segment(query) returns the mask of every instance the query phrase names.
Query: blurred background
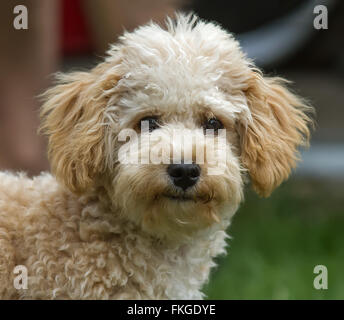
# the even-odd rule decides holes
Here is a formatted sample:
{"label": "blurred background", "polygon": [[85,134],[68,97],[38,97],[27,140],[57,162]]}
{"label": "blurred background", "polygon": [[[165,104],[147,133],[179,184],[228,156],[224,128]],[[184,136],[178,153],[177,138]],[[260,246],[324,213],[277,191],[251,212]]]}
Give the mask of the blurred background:
{"label": "blurred background", "polygon": [[[206,20],[218,22],[237,37],[247,55],[269,75],[279,75],[293,81],[292,89],[309,100],[316,110],[316,127],[309,150],[302,151],[302,162],[291,178],[272,194],[269,199],[262,199],[247,189],[246,199],[230,226],[229,255],[218,259],[218,266],[212,274],[205,291],[209,299],[344,299],[344,45],[344,2],[339,0],[267,0],[261,1],[251,0],[229,1],[211,0],[97,0],[5,0],[0,2],[0,170],[24,170],[31,176],[48,169],[44,139],[37,135],[39,104],[37,95],[51,84],[53,72],[90,68],[100,61],[108,47],[125,30],[132,30],[137,26],[150,20],[162,22],[166,15],[173,15],[174,10],[193,11]],[[313,286],[314,275],[313,270],[316,265],[326,265],[329,277],[328,290],[316,290]],[[28,10],[28,29],[16,30],[13,26],[14,15],[13,10],[16,5],[25,5]],[[313,21],[322,11],[314,13],[316,5],[324,5],[328,12],[327,29],[315,29]]]}

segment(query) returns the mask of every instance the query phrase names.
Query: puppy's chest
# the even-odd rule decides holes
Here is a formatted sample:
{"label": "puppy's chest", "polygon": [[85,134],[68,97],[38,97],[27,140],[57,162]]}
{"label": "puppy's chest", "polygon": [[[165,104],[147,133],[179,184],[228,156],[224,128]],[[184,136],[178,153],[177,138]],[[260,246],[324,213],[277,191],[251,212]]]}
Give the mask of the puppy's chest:
{"label": "puppy's chest", "polygon": [[140,292],[140,298],[151,299],[202,299],[203,295],[201,291],[203,285],[208,279],[211,268],[215,266],[214,257],[225,251],[226,241],[226,233],[221,231],[213,234],[206,239],[194,241],[190,243],[174,248],[164,248],[148,247],[143,250],[139,250],[133,259],[132,263],[136,265],[137,273],[132,276],[131,281],[136,287],[145,289]]}
{"label": "puppy's chest", "polygon": [[199,245],[201,246],[183,248],[178,252],[170,253],[166,252],[166,258],[163,264],[166,268],[165,279],[163,291],[164,298],[171,299],[202,299],[203,295],[201,291],[203,285],[208,279],[211,268],[215,265],[213,261],[213,257],[210,252],[205,246]]}
{"label": "puppy's chest", "polygon": [[164,246],[155,244],[149,238],[123,228],[109,239],[94,239],[91,232],[85,235],[88,239],[84,241],[74,235],[69,242],[57,240],[56,236],[48,242],[44,241],[45,250],[31,255],[29,259],[29,287],[22,297],[36,298],[79,299],[202,299],[201,287],[208,278],[210,270],[214,265],[213,258],[224,250],[225,242],[225,233],[214,234],[207,239],[180,246]]}
{"label": "puppy's chest", "polygon": [[[173,251],[167,250],[159,253],[139,246],[131,247],[113,246],[106,248],[104,247],[99,251],[103,244],[99,243],[90,247],[86,246],[75,248],[69,258],[61,259],[61,269],[48,265],[44,266],[45,272],[40,274],[35,269],[29,280],[29,287],[34,294],[38,294],[42,297],[51,298],[94,299],[202,299],[201,289],[203,284],[208,278],[211,267],[214,266],[211,255],[203,250],[187,249]],[[45,293],[37,288],[46,287]]]}
{"label": "puppy's chest", "polygon": [[[111,259],[116,263],[107,262],[113,266],[113,271],[109,270],[110,274],[118,273],[118,269],[124,271],[123,276],[126,279],[124,288],[116,288],[113,292],[112,298],[149,299],[202,299],[203,295],[200,291],[204,283],[208,278],[211,268],[215,265],[212,258],[217,255],[218,249],[210,248],[212,244],[208,242],[182,246],[177,248],[165,248],[157,247],[145,242],[141,239],[141,241],[133,241],[132,244],[125,247],[125,256],[123,249],[117,247],[115,256]],[[223,240],[222,249],[225,245]]]}

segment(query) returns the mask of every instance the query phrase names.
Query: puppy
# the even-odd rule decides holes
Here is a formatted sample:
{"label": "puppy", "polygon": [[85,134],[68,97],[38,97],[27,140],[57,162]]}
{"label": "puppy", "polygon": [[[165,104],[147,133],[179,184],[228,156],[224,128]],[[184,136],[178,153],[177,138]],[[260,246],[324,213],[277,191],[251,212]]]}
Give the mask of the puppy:
{"label": "puppy", "polygon": [[[307,144],[311,120],[306,114],[311,108],[286,88],[286,80],[274,77],[265,77],[245,56],[231,34],[214,24],[201,21],[196,16],[179,14],[175,20],[167,19],[166,29],[151,23],[119,38],[119,42],[111,47],[105,60],[89,72],[77,72],[59,75],[57,84],[44,94],[41,131],[48,136],[48,152],[52,172],[30,179],[23,174],[0,173],[0,297],[14,299],[202,299],[201,289],[214,265],[213,258],[225,252],[226,230],[243,197],[244,183],[249,179],[255,191],[262,196],[267,196],[288,177],[298,158],[298,146]],[[18,287],[14,270],[17,265],[25,266],[26,284]],[[184,141],[172,138],[174,131],[183,132]],[[205,154],[203,160],[197,161],[197,153]],[[151,161],[154,154],[160,161]]]}

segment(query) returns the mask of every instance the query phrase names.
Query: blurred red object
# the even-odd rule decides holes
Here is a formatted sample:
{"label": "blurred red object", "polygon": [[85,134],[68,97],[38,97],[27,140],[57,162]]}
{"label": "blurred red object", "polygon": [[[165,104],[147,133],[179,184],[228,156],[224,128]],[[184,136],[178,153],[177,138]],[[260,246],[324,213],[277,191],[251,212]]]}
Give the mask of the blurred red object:
{"label": "blurred red object", "polygon": [[83,54],[92,52],[93,48],[91,37],[85,16],[81,6],[81,0],[62,0],[62,18],[61,16],[62,23],[61,27],[62,29],[61,33],[62,51],[63,55],[68,55]]}

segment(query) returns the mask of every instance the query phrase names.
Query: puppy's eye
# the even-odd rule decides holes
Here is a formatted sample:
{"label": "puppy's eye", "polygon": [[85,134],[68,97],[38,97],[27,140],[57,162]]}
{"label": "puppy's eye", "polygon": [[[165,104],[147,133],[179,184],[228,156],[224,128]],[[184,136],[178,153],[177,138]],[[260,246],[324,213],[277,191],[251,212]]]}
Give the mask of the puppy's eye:
{"label": "puppy's eye", "polygon": [[143,128],[148,125],[149,132],[151,132],[156,129],[160,127],[157,117],[152,117],[148,116],[150,117],[145,117],[141,119],[138,125],[139,129],[140,127],[141,132]]}
{"label": "puppy's eye", "polygon": [[219,129],[223,129],[224,127],[221,121],[215,118],[210,118],[212,119],[208,119],[203,126],[204,130],[209,129],[213,129],[216,135]]}

